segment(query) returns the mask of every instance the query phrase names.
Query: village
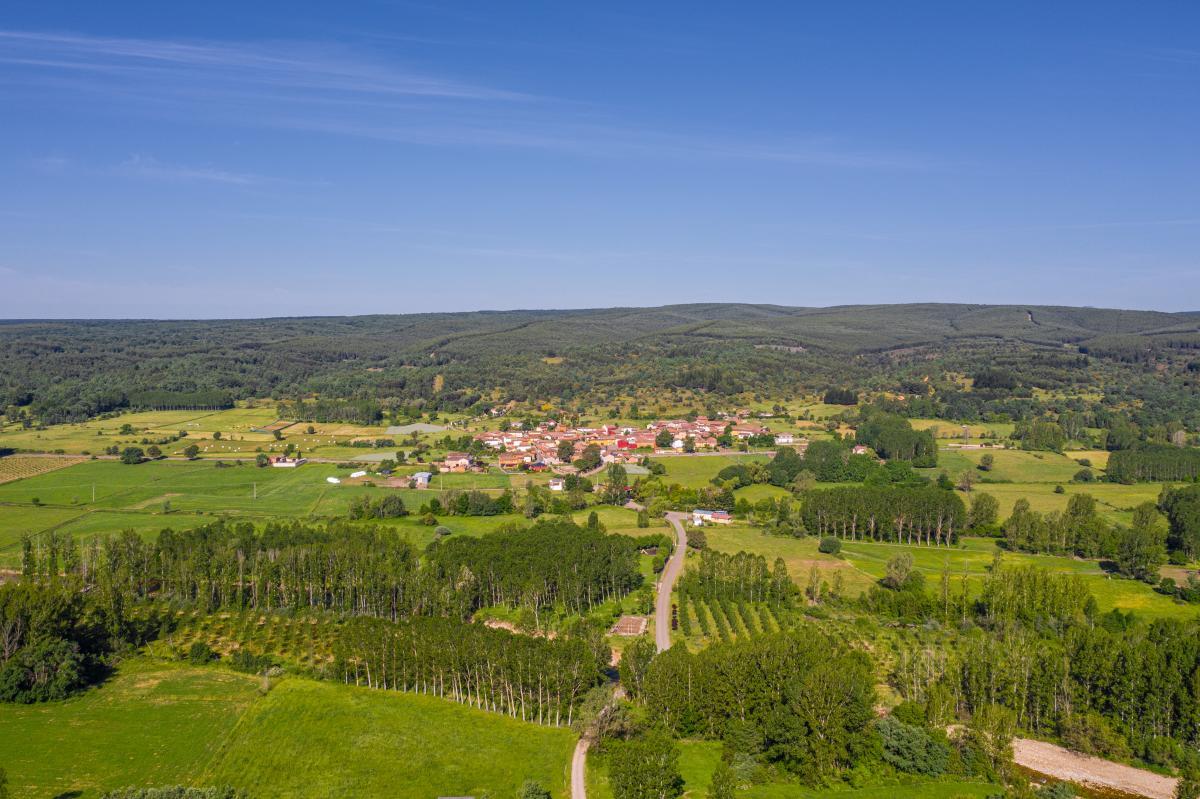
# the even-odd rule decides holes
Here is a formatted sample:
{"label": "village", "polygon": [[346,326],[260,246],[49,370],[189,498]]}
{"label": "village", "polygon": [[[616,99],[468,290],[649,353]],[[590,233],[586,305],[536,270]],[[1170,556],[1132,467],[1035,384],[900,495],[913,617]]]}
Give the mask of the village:
{"label": "village", "polygon": [[[496,463],[503,470],[552,471],[562,475],[576,472],[573,462],[590,447],[595,447],[600,461],[591,470],[613,463],[636,463],[648,454],[686,454],[723,451],[749,445],[768,447],[777,445],[794,446],[803,453],[809,442],[788,432],[774,433],[760,425],[731,415],[712,419],[701,416],[692,421],[684,419],[650,421],[643,427],[610,424],[593,427],[565,427],[552,420],[525,431],[518,421],[507,429],[476,434],[473,438],[489,449],[497,452]],[[475,465],[467,453],[449,453],[440,467],[449,472],[470,470]]]}

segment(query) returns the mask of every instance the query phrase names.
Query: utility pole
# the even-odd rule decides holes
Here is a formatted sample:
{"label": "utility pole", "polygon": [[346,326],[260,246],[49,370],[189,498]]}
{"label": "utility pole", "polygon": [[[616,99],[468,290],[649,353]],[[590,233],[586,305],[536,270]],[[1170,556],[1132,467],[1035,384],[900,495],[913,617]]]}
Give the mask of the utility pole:
{"label": "utility pole", "polygon": [[92,503],[94,504],[96,500],[95,493],[95,485],[93,482],[92,487]]}

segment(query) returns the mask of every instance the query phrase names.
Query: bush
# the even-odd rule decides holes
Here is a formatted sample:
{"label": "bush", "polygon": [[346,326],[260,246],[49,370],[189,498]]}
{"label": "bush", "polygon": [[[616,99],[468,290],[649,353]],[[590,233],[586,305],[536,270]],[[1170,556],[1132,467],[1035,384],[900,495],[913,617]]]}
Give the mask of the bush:
{"label": "bush", "polygon": [[821,553],[832,555],[838,555],[842,547],[842,542],[836,537],[829,536],[821,538],[818,548]]}
{"label": "bush", "polygon": [[936,776],[945,772],[949,762],[950,750],[945,740],[933,735],[923,728],[902,722],[889,716],[878,720],[877,726],[882,742],[882,754],[885,761],[899,770],[904,772],[929,776]]}
{"label": "bush", "polygon": [[1095,478],[1094,474],[1089,468],[1084,468],[1075,473],[1072,479],[1075,482],[1080,483],[1093,482]]}
{"label": "bush", "polygon": [[1085,754],[1119,760],[1129,759],[1130,751],[1125,739],[1104,716],[1094,711],[1072,715],[1061,723],[1061,737],[1068,748]]}
{"label": "bush", "polygon": [[231,655],[228,662],[234,670],[246,673],[257,674],[269,670],[277,665],[275,659],[270,655],[266,654],[256,655],[244,648],[240,648]]}
{"label": "bush", "polygon": [[194,665],[203,665],[218,659],[218,654],[206,643],[197,641],[192,644],[189,649],[187,655],[187,660]]}
{"label": "bush", "polygon": [[518,793],[518,799],[551,799],[551,792],[535,780],[526,780],[522,786]]}

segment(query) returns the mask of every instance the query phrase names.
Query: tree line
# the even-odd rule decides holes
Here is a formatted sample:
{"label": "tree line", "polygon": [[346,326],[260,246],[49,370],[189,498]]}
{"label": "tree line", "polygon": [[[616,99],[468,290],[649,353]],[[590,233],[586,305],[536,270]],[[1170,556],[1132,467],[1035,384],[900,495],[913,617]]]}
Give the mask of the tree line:
{"label": "tree line", "polygon": [[641,585],[636,540],[625,536],[608,535],[596,528],[581,528],[570,522],[542,521],[527,528],[507,528],[479,538],[461,537],[434,542],[427,551],[428,573],[446,595],[455,595],[471,609],[495,604],[526,607],[539,614],[548,607],[562,605],[571,613],[584,612],[600,603],[623,596]]}
{"label": "tree line", "polygon": [[508,529],[491,536],[431,544],[423,566],[420,552],[387,529],[336,522],[318,526],[297,522],[272,522],[260,528],[249,522],[219,522],[184,531],[163,530],[154,542],[146,542],[132,532],[92,539],[81,549],[72,538],[52,533],[23,540],[23,575],[32,580],[54,581],[61,574],[71,575],[100,602],[116,609],[150,597],[193,604],[205,611],[227,608],[264,610],[315,609],[396,620],[417,616],[447,616],[465,619],[485,605],[508,604],[540,610],[558,602],[575,613],[640,586],[636,540],[576,526],[570,520],[543,520],[525,530]]}
{"label": "tree line", "polygon": [[839,487],[804,492],[802,513],[805,526],[810,533],[822,536],[833,536],[849,540],[865,540],[928,545],[951,545],[957,541],[966,520],[966,507],[956,493],[938,488],[916,488],[885,486],[864,486],[860,487]]}
{"label": "tree line", "polygon": [[573,637],[550,639],[534,636],[521,636],[475,624],[440,618],[411,618],[397,623],[378,618],[358,617],[339,627],[334,645],[334,673],[345,682],[377,689],[429,694],[523,720],[555,726],[571,724],[583,696],[601,677],[601,664],[586,641]]}
{"label": "tree line", "polygon": [[1134,448],[1115,451],[1110,455],[1106,471],[1108,480],[1121,483],[1132,483],[1146,481],[1194,482],[1200,479],[1200,449],[1179,447],[1159,444],[1144,444]]}

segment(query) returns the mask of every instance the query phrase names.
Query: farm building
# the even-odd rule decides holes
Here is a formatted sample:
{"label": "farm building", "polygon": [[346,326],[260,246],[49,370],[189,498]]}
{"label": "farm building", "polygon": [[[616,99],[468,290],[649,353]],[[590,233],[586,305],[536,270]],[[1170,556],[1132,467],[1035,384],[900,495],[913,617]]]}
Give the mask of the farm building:
{"label": "farm building", "polygon": [[429,487],[432,477],[432,473],[424,471],[415,473],[411,477],[411,483],[413,488],[418,489],[426,489]]}
{"label": "farm building", "polygon": [[449,452],[444,459],[444,464],[445,470],[454,473],[459,473],[468,471],[473,466],[473,461],[470,455],[466,453],[456,452]]}
{"label": "farm building", "polygon": [[270,459],[271,466],[278,468],[295,468],[307,462],[306,458],[300,457],[290,458],[286,456],[277,456]]}
{"label": "farm building", "polygon": [[548,487],[550,491],[562,492],[565,488],[565,480],[558,478],[553,478],[548,482]]}
{"label": "farm building", "polygon": [[731,524],[732,518],[728,511],[718,510],[697,509],[692,510],[692,523],[696,526],[703,526],[704,523],[717,524]]}

